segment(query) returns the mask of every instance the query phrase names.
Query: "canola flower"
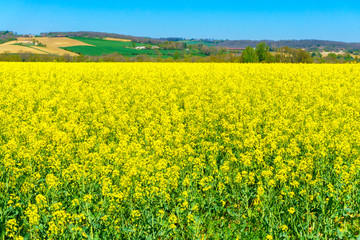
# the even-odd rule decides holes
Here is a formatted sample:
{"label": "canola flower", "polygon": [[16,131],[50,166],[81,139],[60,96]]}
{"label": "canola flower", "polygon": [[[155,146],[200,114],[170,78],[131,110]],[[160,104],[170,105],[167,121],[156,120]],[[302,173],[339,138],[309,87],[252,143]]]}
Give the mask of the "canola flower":
{"label": "canola flower", "polygon": [[291,207],[292,208],[288,209],[288,211],[290,214],[294,214],[296,212],[295,208]]}
{"label": "canola flower", "polygon": [[1,211],[0,236],[5,239],[249,239],[358,239],[360,231],[360,65],[244,64],[132,63],[0,63],[0,207]]}

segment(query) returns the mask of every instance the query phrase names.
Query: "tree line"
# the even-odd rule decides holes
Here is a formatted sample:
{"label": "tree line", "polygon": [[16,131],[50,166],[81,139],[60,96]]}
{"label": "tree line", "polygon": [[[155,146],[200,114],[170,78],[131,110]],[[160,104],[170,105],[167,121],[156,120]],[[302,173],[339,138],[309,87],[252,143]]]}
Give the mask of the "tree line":
{"label": "tree line", "polygon": [[259,41],[253,40],[231,40],[223,41],[219,42],[218,46],[224,47],[237,48],[244,48],[248,46],[252,47],[256,47],[257,44],[263,42],[270,46],[272,51],[276,51],[276,49],[280,47],[287,46],[293,48],[301,49],[305,49],[308,51],[312,51],[324,49],[324,50],[333,51],[344,49],[348,51],[360,50],[360,43],[350,43],[334,41],[320,40],[314,40],[310,39],[308,40],[281,40],[277,41],[271,40],[263,40]]}
{"label": "tree line", "polygon": [[223,48],[210,47],[201,45],[191,45],[190,48],[203,48],[202,51],[209,50],[208,54],[203,56],[193,55],[186,51],[175,52],[172,57],[164,58],[160,54],[157,56],[150,56],[142,54],[131,57],[126,57],[117,53],[113,53],[100,56],[95,56],[81,55],[77,56],[63,55],[64,56],[45,54],[19,53],[18,54],[4,53],[0,54],[0,61],[17,62],[223,62],[246,63],[331,63],[341,63],[359,61],[357,58],[354,59],[349,56],[340,57],[334,54],[329,54],[326,58],[316,53],[311,54],[305,50],[286,47],[277,48],[277,52],[270,52],[270,47],[264,43],[259,43],[255,48],[249,47],[240,52],[230,52]]}
{"label": "tree line", "polygon": [[277,52],[270,52],[270,47],[264,43],[259,43],[255,48],[248,46],[242,53],[241,58],[241,62],[246,63],[255,63],[259,62],[268,63],[313,63],[314,61],[310,53],[304,50],[287,47],[281,47],[277,49]]}
{"label": "tree line", "polygon": [[0,44],[3,43],[14,40],[16,40],[16,34],[11,31],[0,31]]}
{"label": "tree line", "polygon": [[112,33],[97,32],[85,31],[80,31],[76,32],[55,32],[41,33],[41,36],[46,37],[56,37],[60,36],[65,37],[63,36],[70,37],[78,37],[99,38],[107,38],[107,37],[111,38],[115,38],[128,39],[135,42],[138,42],[150,44],[157,44],[163,42],[162,40],[150,38],[148,37],[139,37],[127,35]]}

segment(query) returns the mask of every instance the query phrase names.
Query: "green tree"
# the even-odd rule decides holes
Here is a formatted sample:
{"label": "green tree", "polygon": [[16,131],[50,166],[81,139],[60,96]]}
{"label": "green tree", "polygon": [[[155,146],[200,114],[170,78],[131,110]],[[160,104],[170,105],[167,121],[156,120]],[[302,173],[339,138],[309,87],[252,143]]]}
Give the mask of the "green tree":
{"label": "green tree", "polygon": [[177,50],[174,54],[173,58],[175,59],[173,60],[177,60],[181,57],[179,52]]}
{"label": "green tree", "polygon": [[299,63],[311,63],[314,61],[313,60],[310,53],[304,50],[300,49],[291,48],[287,46],[285,46],[280,48],[279,47],[280,57],[280,62]]}
{"label": "green tree", "polygon": [[259,63],[260,62],[262,62],[266,61],[266,59],[268,55],[269,50],[269,46],[266,45],[266,43],[262,43],[264,42],[257,44],[256,49],[255,51],[258,58]]}
{"label": "green tree", "polygon": [[333,60],[335,60],[337,57],[338,56],[334,53],[330,53],[328,54],[328,58],[329,58]]}
{"label": "green tree", "polygon": [[300,63],[313,63],[313,60],[309,52],[306,51],[301,49],[294,49],[294,55],[295,61],[293,62]]}
{"label": "green tree", "polygon": [[253,48],[249,46],[243,51],[241,58],[243,63],[254,63],[258,62],[258,58],[254,48]]}
{"label": "green tree", "polygon": [[271,53],[268,53],[266,58],[265,62],[270,63],[275,63],[276,61],[276,57],[275,56],[270,54]]}

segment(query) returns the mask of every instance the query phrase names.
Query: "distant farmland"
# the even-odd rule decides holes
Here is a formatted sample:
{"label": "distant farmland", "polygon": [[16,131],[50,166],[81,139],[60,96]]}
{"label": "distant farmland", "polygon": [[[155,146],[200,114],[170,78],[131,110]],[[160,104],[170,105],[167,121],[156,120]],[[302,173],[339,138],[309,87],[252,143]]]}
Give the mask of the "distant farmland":
{"label": "distant farmland", "polygon": [[[63,49],[76,53],[84,55],[95,56],[99,56],[105,54],[117,53],[127,57],[131,57],[136,56],[141,54],[145,54],[153,57],[158,56],[160,52],[163,57],[170,57],[169,53],[173,53],[178,50],[162,50],[146,49],[142,50],[134,49],[134,46],[145,46],[145,44],[139,43],[120,41],[107,40],[94,38],[75,37],[71,39],[74,39],[91,45],[93,46],[77,46],[63,47]],[[155,46],[154,44],[150,46]]]}
{"label": "distant farmland", "polygon": [[[141,55],[146,55],[155,58],[159,57],[163,58],[191,56],[205,56],[205,55],[196,50],[167,49],[167,50],[162,49],[157,45],[132,41],[128,39],[112,38],[100,38],[78,37],[40,37],[30,38],[22,37],[15,40],[0,44],[0,53],[26,53],[24,52],[35,54],[67,55],[74,56],[82,55],[95,56],[100,56],[115,53],[117,53],[125,57],[135,57]],[[142,45],[145,49],[134,49]],[[189,42],[188,45],[199,43],[200,42]]]}
{"label": "distant farmland", "polygon": [[[8,52],[9,53],[24,53],[26,52],[36,54],[46,54],[65,55],[76,56],[79,55],[73,52],[65,51],[63,48],[71,46],[75,46],[88,45],[87,43],[73,39],[65,37],[41,37],[31,38],[21,37],[16,40],[11,41],[1,44],[0,45],[0,53]],[[39,46],[32,44],[20,44],[25,41],[31,42],[32,40],[37,41],[43,45]]]}

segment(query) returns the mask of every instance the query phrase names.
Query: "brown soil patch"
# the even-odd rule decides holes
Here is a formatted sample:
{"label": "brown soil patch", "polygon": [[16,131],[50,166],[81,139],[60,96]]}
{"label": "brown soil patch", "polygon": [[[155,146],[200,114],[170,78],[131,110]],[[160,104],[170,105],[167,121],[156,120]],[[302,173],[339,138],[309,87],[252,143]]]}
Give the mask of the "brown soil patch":
{"label": "brown soil patch", "polygon": [[29,47],[16,45],[12,45],[20,41],[28,40],[30,38],[18,38],[17,41],[13,41],[2,44],[0,44],[0,53],[8,52],[11,53],[15,53],[28,52],[38,54],[44,54],[48,53],[49,54],[64,55],[77,56],[78,54],[62,49],[59,47],[80,46],[92,46],[92,45],[73,39],[65,37],[56,37],[52,38],[44,37],[39,37],[34,39],[47,46],[46,47],[34,46]]}
{"label": "brown soil patch", "polygon": [[125,42],[131,42],[131,40],[127,39],[113,38],[104,38],[104,40],[118,41]]}
{"label": "brown soil patch", "polygon": [[7,43],[0,44],[0,53],[28,53],[41,54],[45,54],[45,53],[40,51],[36,49],[31,48],[24,46],[14,45],[12,45],[16,43],[16,41],[11,41],[9,42],[5,42]]}

